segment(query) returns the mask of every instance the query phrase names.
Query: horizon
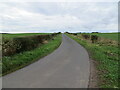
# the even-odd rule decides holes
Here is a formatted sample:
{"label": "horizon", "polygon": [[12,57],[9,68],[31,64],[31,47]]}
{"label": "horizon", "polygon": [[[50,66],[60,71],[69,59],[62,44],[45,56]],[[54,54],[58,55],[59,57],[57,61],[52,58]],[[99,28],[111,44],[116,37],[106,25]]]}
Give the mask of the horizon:
{"label": "horizon", "polygon": [[[36,33],[34,32],[8,32],[6,33],[0,33],[1,34],[18,34],[31,33]],[[70,33],[120,33],[120,32],[67,32]],[[53,33],[59,33],[57,32],[50,32]],[[46,33],[51,33],[49,32],[45,32]],[[60,32],[63,33],[67,33],[65,32]],[[38,33],[40,33],[39,31]],[[43,33],[44,33],[44,32],[43,32]]]}

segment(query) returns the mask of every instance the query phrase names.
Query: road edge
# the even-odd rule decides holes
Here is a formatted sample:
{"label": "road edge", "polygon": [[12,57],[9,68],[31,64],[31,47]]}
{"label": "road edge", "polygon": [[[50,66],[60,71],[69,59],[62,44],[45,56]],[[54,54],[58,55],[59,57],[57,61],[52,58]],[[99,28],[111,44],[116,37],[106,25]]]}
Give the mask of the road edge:
{"label": "road edge", "polygon": [[[98,77],[98,73],[97,66],[98,62],[94,60],[89,56],[91,56],[89,51],[82,45],[75,40],[70,37],[67,35],[65,36],[67,36],[76,42],[80,45],[87,51],[89,58],[90,67],[89,70],[90,68],[89,72],[89,76],[88,87],[86,88],[99,88],[98,81],[99,81]],[[92,78],[95,76],[97,78]]]}

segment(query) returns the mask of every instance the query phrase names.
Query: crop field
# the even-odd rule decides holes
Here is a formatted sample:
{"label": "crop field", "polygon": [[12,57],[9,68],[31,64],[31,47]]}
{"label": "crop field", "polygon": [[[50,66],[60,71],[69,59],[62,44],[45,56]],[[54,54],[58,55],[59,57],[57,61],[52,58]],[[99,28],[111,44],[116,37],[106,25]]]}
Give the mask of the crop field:
{"label": "crop field", "polygon": [[96,33],[94,34],[94,33],[90,35],[97,35],[101,37],[107,38],[113,40],[118,40],[118,38],[120,34],[120,33]]}
{"label": "crop field", "polygon": [[[119,35],[120,37],[120,33],[82,33],[85,34],[92,35],[96,35],[103,38],[114,40],[118,41]],[[79,33],[78,35],[80,35]]]}
{"label": "crop field", "polygon": [[2,34],[2,37],[5,38],[9,38],[20,37],[27,36],[40,35],[46,35],[51,33],[17,33],[15,34]]}
{"label": "crop field", "polygon": [[[118,69],[119,64],[118,62],[120,61],[118,57],[118,56],[120,52],[118,49],[118,33],[100,33],[96,34],[93,35],[96,35],[101,39],[99,39],[94,43],[93,44],[90,37],[86,39],[82,36],[82,34],[75,35],[73,34],[67,34],[68,36],[76,41],[84,47],[86,48],[90,55],[90,57],[93,61],[94,60],[98,62],[98,65],[96,67],[98,71],[98,73],[97,73],[100,80],[99,80],[98,84],[100,88],[116,88],[120,87],[118,85],[118,74],[119,76]],[[86,34],[89,35],[90,35],[90,34]],[[92,35],[94,34],[91,34]],[[100,38],[101,37],[103,38]]]}

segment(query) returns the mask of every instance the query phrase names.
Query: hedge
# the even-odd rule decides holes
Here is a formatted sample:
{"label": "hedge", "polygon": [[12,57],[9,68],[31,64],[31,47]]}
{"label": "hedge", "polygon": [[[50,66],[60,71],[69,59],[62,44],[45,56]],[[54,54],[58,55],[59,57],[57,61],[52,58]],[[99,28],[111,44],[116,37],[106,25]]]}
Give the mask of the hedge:
{"label": "hedge", "polygon": [[46,35],[36,35],[32,36],[20,37],[16,37],[12,39],[8,40],[7,38],[7,40],[4,38],[3,37],[2,44],[2,56],[10,56],[15,54],[18,53],[25,51],[34,49],[35,48],[41,44],[43,44],[43,41],[46,40],[52,39],[52,38],[58,34],[60,33],[52,33],[54,34]]}

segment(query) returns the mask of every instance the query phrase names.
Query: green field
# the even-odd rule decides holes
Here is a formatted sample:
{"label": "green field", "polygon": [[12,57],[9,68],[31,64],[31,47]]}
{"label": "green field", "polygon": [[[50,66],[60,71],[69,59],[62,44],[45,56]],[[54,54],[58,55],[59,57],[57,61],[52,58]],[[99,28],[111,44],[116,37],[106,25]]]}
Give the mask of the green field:
{"label": "green field", "polygon": [[46,35],[51,33],[17,33],[15,34],[2,34],[2,37],[5,38],[9,38],[20,37],[27,36],[40,35]]}
{"label": "green field", "polygon": [[92,35],[97,35],[101,37],[106,38],[113,40],[118,40],[118,35],[120,35],[120,33],[92,33]]}
{"label": "green field", "polygon": [[[118,56],[120,52],[119,52],[117,43],[113,44],[112,44],[108,42],[105,42],[109,40],[108,39],[109,38],[113,40],[117,40],[117,34],[99,34],[99,36],[104,37],[105,37],[104,40],[101,42],[98,41],[97,43],[91,43],[90,39],[88,40],[82,39],[84,38],[80,35],[76,36],[78,35],[73,35],[67,34],[68,36],[76,41],[84,47],[86,48],[90,55],[90,58],[96,61],[97,61],[98,65],[96,67],[98,71],[98,74],[97,72],[99,79],[99,80],[98,84],[100,88],[116,88],[120,87],[118,85],[118,68],[119,64],[118,62],[120,61],[118,57]],[[107,39],[107,40],[105,40],[106,37]],[[106,35],[108,36],[105,36]]]}
{"label": "green field", "polygon": [[54,39],[48,40],[46,44],[43,44],[36,48],[32,50],[28,51],[21,52],[21,53],[10,56],[4,56],[2,59],[2,67],[3,73],[1,74],[5,75],[21,68],[25,67],[25,66],[30,64],[47,55],[53,51],[57,48],[58,48],[61,43],[62,37],[61,39],[61,34],[58,35],[53,38]]}

